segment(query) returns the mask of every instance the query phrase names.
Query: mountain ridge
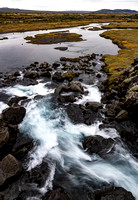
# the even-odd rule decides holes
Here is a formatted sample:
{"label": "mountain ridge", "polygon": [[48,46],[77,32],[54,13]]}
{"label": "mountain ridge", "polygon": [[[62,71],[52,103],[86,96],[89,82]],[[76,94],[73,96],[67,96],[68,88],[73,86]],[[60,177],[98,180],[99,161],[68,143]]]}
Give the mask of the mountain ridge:
{"label": "mountain ridge", "polygon": [[60,11],[48,11],[34,10],[30,10],[22,9],[14,8],[2,7],[4,8],[0,8],[0,12],[13,12],[17,13],[21,12],[28,13],[32,12],[33,14],[33,12],[36,13],[95,13],[99,14],[97,13],[102,14],[138,14],[138,11],[129,9],[113,9],[115,10],[109,9],[103,9],[95,11],[83,11],[79,10],[73,11],[74,10]]}

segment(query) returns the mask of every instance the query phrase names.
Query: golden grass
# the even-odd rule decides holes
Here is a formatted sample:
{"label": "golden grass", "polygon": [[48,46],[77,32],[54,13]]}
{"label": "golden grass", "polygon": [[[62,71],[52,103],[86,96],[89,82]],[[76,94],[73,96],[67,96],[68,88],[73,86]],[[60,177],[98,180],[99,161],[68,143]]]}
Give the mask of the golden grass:
{"label": "golden grass", "polygon": [[102,37],[108,38],[110,39],[120,47],[122,48],[118,53],[117,55],[104,55],[105,63],[106,64],[105,71],[108,73],[109,77],[109,83],[112,84],[114,80],[118,78],[125,68],[126,68],[133,62],[134,58],[138,57],[138,30],[136,29],[132,30],[117,30],[107,31],[101,34]]}
{"label": "golden grass", "polygon": [[116,29],[114,28],[121,29],[125,29],[129,28],[134,29],[138,29],[138,21],[134,22],[124,22],[110,23],[109,25],[105,25],[101,27],[104,29]]}
{"label": "golden grass", "polygon": [[133,20],[138,21],[138,15],[131,15],[121,14],[117,15],[113,14],[96,14],[88,13],[82,14],[76,13],[0,13],[0,33],[7,32],[18,32],[22,31],[39,30],[51,29],[60,28],[66,28],[70,27],[87,25],[91,23],[95,23],[114,22],[120,22],[129,20]]}

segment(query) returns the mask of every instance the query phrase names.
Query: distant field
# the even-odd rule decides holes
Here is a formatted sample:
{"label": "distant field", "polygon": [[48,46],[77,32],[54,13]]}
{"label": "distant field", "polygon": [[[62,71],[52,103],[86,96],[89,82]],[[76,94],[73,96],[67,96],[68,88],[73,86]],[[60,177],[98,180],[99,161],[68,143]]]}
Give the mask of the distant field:
{"label": "distant field", "polygon": [[[88,13],[82,14],[76,13],[0,13],[0,33],[5,32],[23,31],[34,30],[54,29],[55,28],[65,28],[69,27],[82,25],[86,25],[90,23],[115,22],[124,22],[124,23],[131,22],[131,23],[138,22],[138,14],[96,14]],[[129,24],[129,28],[130,27],[130,23]]]}

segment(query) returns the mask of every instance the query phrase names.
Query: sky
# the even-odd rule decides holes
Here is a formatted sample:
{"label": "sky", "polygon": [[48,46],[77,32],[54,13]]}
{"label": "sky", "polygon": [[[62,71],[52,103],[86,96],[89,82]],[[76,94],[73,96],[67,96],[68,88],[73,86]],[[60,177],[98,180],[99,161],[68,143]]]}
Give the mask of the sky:
{"label": "sky", "polygon": [[33,10],[45,10],[50,11],[50,10],[54,11],[73,10],[77,10],[94,11],[102,9],[127,9],[138,10],[138,0],[0,0],[0,7],[4,7],[15,8]]}

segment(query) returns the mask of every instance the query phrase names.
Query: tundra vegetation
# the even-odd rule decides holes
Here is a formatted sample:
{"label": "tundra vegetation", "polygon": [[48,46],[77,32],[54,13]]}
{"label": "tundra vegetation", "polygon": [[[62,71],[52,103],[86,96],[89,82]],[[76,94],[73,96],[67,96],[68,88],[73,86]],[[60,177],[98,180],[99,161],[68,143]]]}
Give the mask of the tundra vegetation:
{"label": "tundra vegetation", "polygon": [[[123,72],[129,65],[133,62],[134,58],[138,57],[138,30],[136,29],[132,29],[134,30],[113,30],[107,31],[101,34],[101,36],[106,38],[110,39],[121,48],[118,53],[117,55],[104,55],[104,60],[106,65],[104,69],[108,73],[109,77],[109,82],[111,86],[111,90],[113,86],[114,87],[113,83]],[[118,85],[115,86],[118,87]]]}
{"label": "tundra vegetation", "polygon": [[35,35],[34,37],[28,36],[24,39],[29,40],[28,43],[37,44],[52,44],[64,42],[71,42],[82,41],[81,35],[82,37],[82,35],[74,33],[70,33],[67,31],[60,31],[56,32],[52,32],[48,33],[40,34]]}
{"label": "tundra vegetation", "polygon": [[86,13],[82,14],[78,13],[0,13],[0,32],[13,32],[17,31],[38,30],[43,30],[48,29],[70,27],[82,25],[86,25],[90,23],[114,22],[121,22],[126,23],[131,22],[128,24],[131,25],[130,23],[134,23],[138,21],[138,15],[136,14],[100,14]]}

